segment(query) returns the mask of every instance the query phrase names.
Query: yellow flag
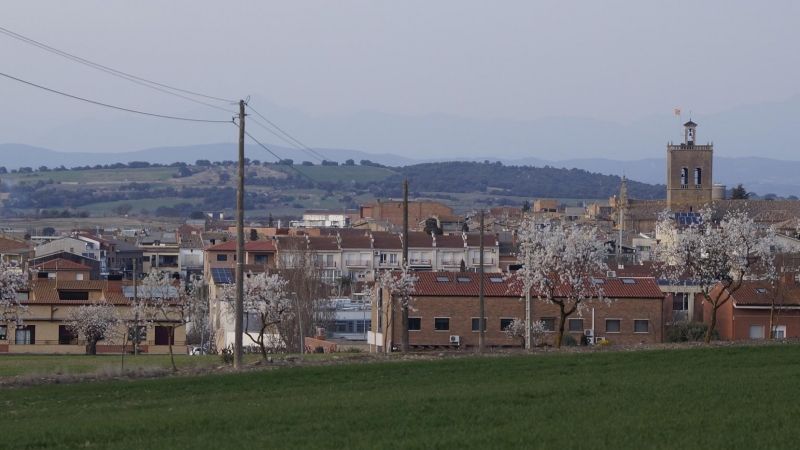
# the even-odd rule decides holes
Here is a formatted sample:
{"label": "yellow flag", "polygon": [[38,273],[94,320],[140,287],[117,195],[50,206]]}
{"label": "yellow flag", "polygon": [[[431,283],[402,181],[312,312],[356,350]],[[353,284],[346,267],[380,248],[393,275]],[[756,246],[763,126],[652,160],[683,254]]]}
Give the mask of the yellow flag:
{"label": "yellow flag", "polygon": [[675,115],[680,115],[680,109],[675,109],[674,111]]}

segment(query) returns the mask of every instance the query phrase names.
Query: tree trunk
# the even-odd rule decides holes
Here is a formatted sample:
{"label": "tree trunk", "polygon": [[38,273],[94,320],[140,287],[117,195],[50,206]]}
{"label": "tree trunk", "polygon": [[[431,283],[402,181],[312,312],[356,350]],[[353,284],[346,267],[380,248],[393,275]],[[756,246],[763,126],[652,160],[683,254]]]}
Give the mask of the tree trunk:
{"label": "tree trunk", "polygon": [[564,331],[564,324],[566,320],[567,316],[562,310],[559,323],[559,327],[556,339],[555,346],[556,348],[560,348],[562,342]]}
{"label": "tree trunk", "polygon": [[96,355],[97,353],[96,347],[98,341],[96,340],[90,340],[88,344],[87,354],[92,355]]}
{"label": "tree trunk", "polygon": [[769,331],[769,339],[771,340],[775,338],[774,323],[775,307],[775,303],[774,299],[773,299],[770,310]]}
{"label": "tree trunk", "polygon": [[174,338],[174,326],[169,327],[170,333],[168,344],[169,353],[172,366],[172,371],[174,372],[178,372],[177,368],[175,364],[174,356],[172,346]]}
{"label": "tree trunk", "polygon": [[717,308],[715,305],[712,305],[711,316],[711,321],[706,333],[704,340],[704,343],[710,343],[716,324],[716,320]]}

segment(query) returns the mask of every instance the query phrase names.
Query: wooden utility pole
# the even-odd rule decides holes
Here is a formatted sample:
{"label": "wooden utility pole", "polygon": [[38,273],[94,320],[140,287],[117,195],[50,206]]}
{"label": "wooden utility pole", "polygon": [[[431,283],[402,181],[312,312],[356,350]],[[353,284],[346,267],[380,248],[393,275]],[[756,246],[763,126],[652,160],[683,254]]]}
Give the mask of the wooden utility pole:
{"label": "wooden utility pole", "polygon": [[485,309],[484,286],[484,211],[481,209],[480,216],[480,244],[479,249],[480,253],[479,260],[479,349],[480,353],[483,353],[485,349]]}
{"label": "wooden utility pole", "polygon": [[[408,180],[404,180],[403,187],[403,255],[402,255],[404,267],[408,267],[409,262],[408,257],[408,232],[409,228],[408,217]],[[408,320],[409,310],[407,302],[408,299],[404,298],[402,301],[402,351],[404,354],[409,352],[409,339]]]}
{"label": "wooden utility pole", "polygon": [[[139,356],[140,350],[139,348],[140,344],[139,319],[140,313],[138,303],[138,272],[138,259],[134,257],[133,274],[133,305],[135,309],[134,328],[134,354]],[[124,353],[124,347],[123,350]]]}
{"label": "wooden utility pole", "polygon": [[237,239],[236,256],[237,260],[235,282],[235,327],[234,360],[234,369],[242,369],[243,363],[243,317],[244,275],[243,271],[244,265],[244,228],[243,224],[244,220],[244,153],[245,131],[245,104],[244,100],[240,100],[239,105],[239,127],[238,170],[237,209],[237,221],[236,225],[237,235]]}

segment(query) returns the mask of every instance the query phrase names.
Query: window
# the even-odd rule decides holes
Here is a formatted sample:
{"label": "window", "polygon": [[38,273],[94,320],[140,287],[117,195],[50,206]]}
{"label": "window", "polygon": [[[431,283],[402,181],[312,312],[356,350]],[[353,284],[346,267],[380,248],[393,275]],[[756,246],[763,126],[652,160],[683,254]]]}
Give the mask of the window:
{"label": "window", "polygon": [[568,322],[568,331],[572,333],[583,333],[584,328],[583,325],[583,319],[569,319]]}
{"label": "window", "polygon": [[702,169],[698,167],[698,168],[695,169],[694,173],[694,177],[695,185],[700,185],[702,182]]}
{"label": "window", "polygon": [[217,254],[216,256],[216,260],[220,262],[224,262],[227,261],[227,255],[225,254]]}
{"label": "window", "polygon": [[137,330],[138,332],[138,341],[141,342],[146,341],[147,332],[145,326],[132,326],[128,328],[128,340],[131,342],[135,342],[137,339]]}
{"label": "window", "polygon": [[619,333],[621,328],[620,322],[621,323],[620,319],[606,319],[606,333]]}
{"label": "window", "polygon": [[59,300],[68,300],[89,301],[89,291],[68,291],[58,290]]}
{"label": "window", "polygon": [[84,279],[84,275],[82,273],[78,273],[77,275],[76,273],[76,280],[78,281],[82,281]]}
{"label": "window", "polygon": [[593,283],[596,284],[603,284],[605,283],[605,279],[601,278],[592,278]]}
{"label": "window", "polygon": [[688,311],[688,293],[675,293],[673,297],[673,311]]}
{"label": "window", "polygon": [[636,282],[636,280],[632,278],[620,278],[623,284],[635,284]]}
{"label": "window", "polygon": [[408,320],[408,330],[411,331],[421,331],[421,318],[417,317],[409,317]]}
{"label": "window", "polygon": [[59,345],[64,345],[77,344],[77,336],[68,326],[64,325],[60,325],[58,330],[59,334],[59,339],[58,341]]}
{"label": "window", "polygon": [[16,329],[15,338],[15,344],[20,345],[31,345],[35,344],[35,326],[31,325],[27,325]]}
{"label": "window", "polygon": [[457,281],[460,282],[469,282],[472,280],[468,277],[457,277]]}
{"label": "window", "polygon": [[7,325],[0,325],[0,340],[6,340],[7,338]]}
{"label": "window", "polygon": [[449,318],[434,318],[434,330],[437,331],[449,331]]}
{"label": "window", "polygon": [[645,320],[634,320],[634,333],[648,333],[649,327],[649,320],[643,319]]}
{"label": "window", "polygon": [[255,255],[254,259],[254,263],[257,264],[263,265],[267,264],[268,260],[268,255]]}
{"label": "window", "polygon": [[[154,332],[155,330],[155,345],[169,345],[171,338],[170,327],[162,326],[156,326]],[[174,346],[174,339],[172,343]]]}
{"label": "window", "polygon": [[767,293],[767,289],[765,288],[756,288],[756,292],[760,294],[763,294]]}
{"label": "window", "polygon": [[[479,319],[478,317],[474,317],[471,319],[472,323],[472,331],[477,333],[480,329]],[[485,332],[487,328],[487,324],[488,320],[484,316],[484,332]]]}
{"label": "window", "polygon": [[501,318],[500,321],[500,329],[501,331],[505,330],[510,326],[514,319],[512,318]]}
{"label": "window", "polygon": [[681,169],[680,176],[680,184],[683,185],[687,185],[688,183],[688,168],[685,167]]}
{"label": "window", "polygon": [[764,337],[764,326],[762,325],[750,325],[749,330],[749,338],[752,339],[763,339]]}
{"label": "window", "polygon": [[503,282],[503,278],[499,277],[490,277],[489,280],[494,283],[501,283]]}
{"label": "window", "polygon": [[439,282],[448,282],[450,281],[449,277],[445,276],[436,276],[436,281]]}
{"label": "window", "polygon": [[555,330],[555,318],[551,317],[547,318],[541,318],[542,323],[543,321],[545,331],[550,332],[554,332]]}
{"label": "window", "polygon": [[782,339],[786,338],[786,326],[780,325],[778,326],[773,326],[773,330],[774,338],[778,339]]}

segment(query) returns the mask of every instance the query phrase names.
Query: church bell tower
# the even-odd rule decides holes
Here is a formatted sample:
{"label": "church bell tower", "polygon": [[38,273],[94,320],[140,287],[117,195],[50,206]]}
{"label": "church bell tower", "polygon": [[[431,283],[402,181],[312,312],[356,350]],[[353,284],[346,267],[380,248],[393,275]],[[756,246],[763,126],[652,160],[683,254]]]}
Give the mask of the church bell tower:
{"label": "church bell tower", "polygon": [[696,132],[697,124],[690,120],[684,124],[684,143],[674,145],[671,141],[667,146],[667,206],[671,209],[680,209],[680,205],[690,205],[701,206],[712,202],[712,183],[713,143],[698,145],[696,139]]}

